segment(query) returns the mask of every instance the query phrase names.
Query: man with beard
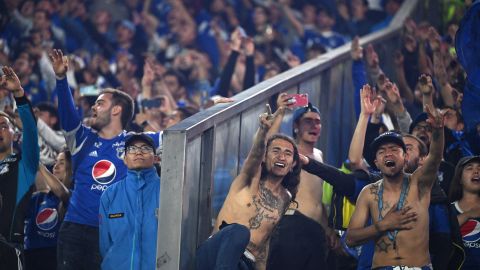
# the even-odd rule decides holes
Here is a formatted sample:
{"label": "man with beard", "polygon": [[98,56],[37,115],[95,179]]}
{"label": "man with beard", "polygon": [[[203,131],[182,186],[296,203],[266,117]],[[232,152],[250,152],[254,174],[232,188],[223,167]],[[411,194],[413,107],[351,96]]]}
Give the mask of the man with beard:
{"label": "man with beard", "polygon": [[[112,88],[103,89],[92,108],[92,115],[90,121],[91,128],[84,126],[76,110],[72,95],[65,75],[68,68],[68,60],[60,50],[55,50],[49,55],[57,80],[56,90],[58,94],[60,123],[64,133],[69,150],[72,154],[74,187],[65,218],[59,232],[58,247],[58,269],[100,269],[100,263],[98,225],[98,215],[100,196],[111,184],[115,183],[126,176],[127,169],[123,161],[125,145],[125,138],[127,133],[124,129],[133,117],[133,100],[128,94]],[[161,142],[161,134],[157,133],[150,134],[155,144],[157,153]]]}
{"label": "man with beard", "polygon": [[197,251],[196,269],[264,269],[268,252],[268,244],[271,233],[282,217],[291,200],[295,199],[301,166],[297,147],[294,141],[289,137],[279,134],[274,135],[266,139],[273,122],[279,114],[279,110],[272,116],[268,106],[268,112],[260,116],[260,126],[256,133],[252,147],[239,174],[231,184],[229,192],[217,218],[213,235],[202,244]]}
{"label": "man with beard", "polygon": [[[432,128],[431,150],[422,167],[410,175],[404,172],[404,168],[408,155],[405,144],[400,135],[394,132],[387,132],[380,135],[373,141],[371,148],[375,155],[375,165],[382,173],[383,179],[368,185],[363,189],[358,198],[355,211],[353,215],[347,232],[346,241],[349,246],[356,246],[371,240],[375,240],[375,248],[372,265],[373,269],[391,269],[395,267],[419,267],[423,269],[432,269],[428,246],[429,234],[429,226],[428,209],[430,202],[431,188],[435,181],[437,171],[443,154],[443,117],[436,111],[430,111],[427,107],[428,121]],[[370,216],[373,224],[365,227]]]}
{"label": "man with beard", "polygon": [[[330,243],[330,248],[339,248],[339,242],[335,232],[328,226],[326,209],[322,203],[323,179],[302,169],[300,176],[300,182],[296,199],[291,204],[272,236],[268,262],[268,269],[326,269],[327,256],[328,252],[327,243]],[[309,103],[309,105],[295,110],[293,114],[293,134],[299,149],[299,153],[319,162],[323,162],[322,152],[315,147],[321,133],[321,116],[318,108]],[[289,96],[283,92],[279,97],[277,103],[279,107],[289,105]],[[279,123],[283,117],[283,112],[280,112]]]}

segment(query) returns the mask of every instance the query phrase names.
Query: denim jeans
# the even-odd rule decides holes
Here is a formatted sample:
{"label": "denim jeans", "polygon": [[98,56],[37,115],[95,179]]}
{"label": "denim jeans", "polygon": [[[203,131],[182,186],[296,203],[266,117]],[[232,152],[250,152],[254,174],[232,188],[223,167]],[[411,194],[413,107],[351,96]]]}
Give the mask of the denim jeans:
{"label": "denim jeans", "polygon": [[250,262],[248,260],[242,259],[243,254],[250,240],[250,232],[247,227],[239,224],[231,224],[224,227],[219,231],[204,242],[200,246],[197,250],[196,257],[196,270],[224,270],[251,269]]}
{"label": "denim jeans", "polygon": [[70,270],[79,269],[91,270],[100,269],[101,259],[99,251],[99,235],[98,228],[86,225],[69,222],[63,222],[59,231],[58,245],[57,250],[57,268],[60,270]]}

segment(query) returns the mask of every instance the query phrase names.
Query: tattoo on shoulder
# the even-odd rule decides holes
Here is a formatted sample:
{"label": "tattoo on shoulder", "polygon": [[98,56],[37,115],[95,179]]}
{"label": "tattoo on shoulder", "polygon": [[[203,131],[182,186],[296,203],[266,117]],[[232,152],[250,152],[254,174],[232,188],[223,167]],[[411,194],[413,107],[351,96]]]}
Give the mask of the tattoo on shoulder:
{"label": "tattoo on shoulder", "polygon": [[379,242],[378,240],[375,247],[378,252],[383,252],[387,253],[388,252],[388,248],[393,244],[387,242],[383,239],[382,238]]}
{"label": "tattoo on shoulder", "polygon": [[374,200],[378,202],[379,200],[378,193],[379,187],[379,183],[375,183],[371,184],[371,185],[369,189],[370,189],[370,194],[372,194],[374,196]]}

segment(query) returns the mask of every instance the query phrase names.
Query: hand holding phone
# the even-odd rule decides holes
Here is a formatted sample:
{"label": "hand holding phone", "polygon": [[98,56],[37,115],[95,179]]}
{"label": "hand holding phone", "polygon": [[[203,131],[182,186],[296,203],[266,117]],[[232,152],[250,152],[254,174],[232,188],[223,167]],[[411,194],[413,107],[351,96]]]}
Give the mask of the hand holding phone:
{"label": "hand holding phone", "polygon": [[308,105],[308,94],[290,94],[289,96],[288,94],[289,102],[289,107],[307,107]]}

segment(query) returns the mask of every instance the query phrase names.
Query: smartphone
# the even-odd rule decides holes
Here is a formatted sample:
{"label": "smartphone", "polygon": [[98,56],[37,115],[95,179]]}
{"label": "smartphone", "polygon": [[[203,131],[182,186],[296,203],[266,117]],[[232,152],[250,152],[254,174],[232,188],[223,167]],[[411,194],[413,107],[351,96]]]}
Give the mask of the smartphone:
{"label": "smartphone", "polygon": [[147,109],[153,108],[157,108],[161,106],[164,100],[164,98],[162,97],[156,97],[158,98],[150,99],[146,99],[142,101],[142,106]]}
{"label": "smartphone", "polygon": [[289,94],[288,97],[290,102],[290,106],[295,107],[307,107],[308,105],[308,94]]}
{"label": "smartphone", "polygon": [[98,96],[100,91],[101,90],[94,85],[87,85],[89,86],[84,86],[80,87],[80,95],[83,96]]}

